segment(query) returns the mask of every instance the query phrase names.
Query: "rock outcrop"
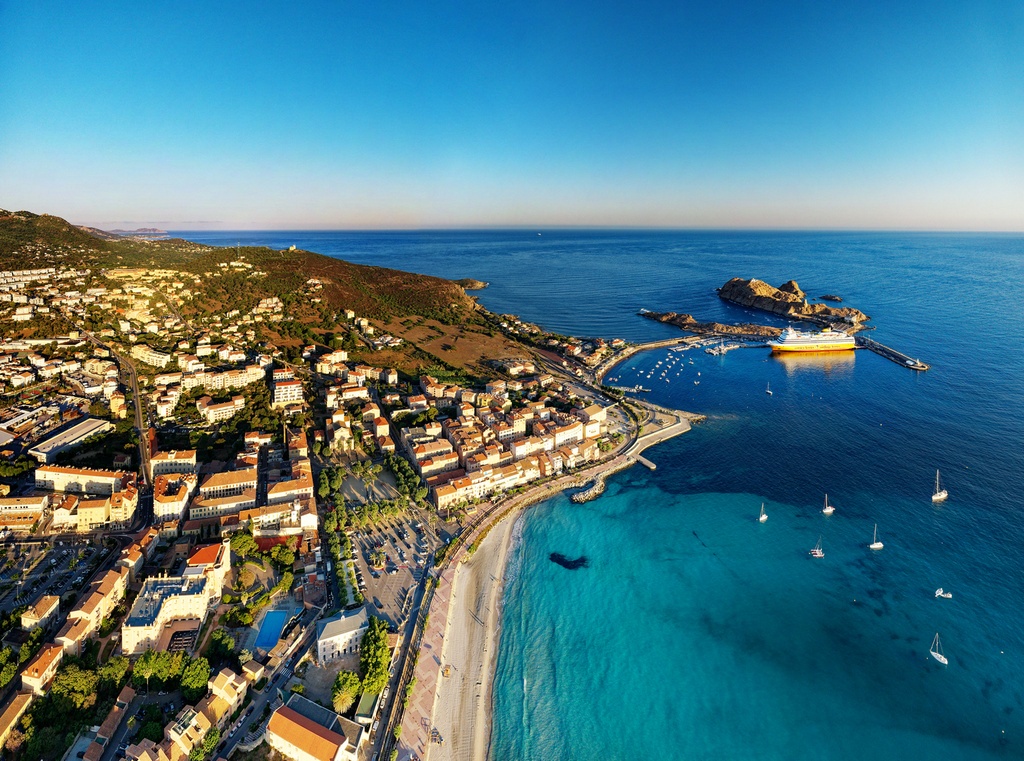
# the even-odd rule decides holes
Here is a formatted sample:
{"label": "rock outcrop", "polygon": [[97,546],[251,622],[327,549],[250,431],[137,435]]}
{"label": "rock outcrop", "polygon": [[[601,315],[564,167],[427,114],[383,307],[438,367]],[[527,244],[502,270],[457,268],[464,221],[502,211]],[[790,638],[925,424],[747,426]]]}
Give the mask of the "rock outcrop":
{"label": "rock outcrop", "polygon": [[481,290],[487,288],[489,284],[487,282],[481,281],[471,278],[463,278],[458,280],[454,281],[465,290]]}
{"label": "rock outcrop", "polygon": [[668,324],[671,324],[690,332],[699,334],[725,336],[767,338],[777,337],[781,332],[780,328],[747,323],[731,325],[716,322],[704,323],[698,321],[689,314],[642,312],[644,317]]}
{"label": "rock outcrop", "polygon": [[791,280],[776,288],[758,279],[745,280],[740,278],[733,278],[719,289],[720,298],[746,307],[756,309],[792,319],[809,320],[820,324],[842,322],[857,325],[870,319],[865,313],[850,307],[831,307],[825,304],[811,304],[807,302],[805,293],[801,290],[796,282]]}

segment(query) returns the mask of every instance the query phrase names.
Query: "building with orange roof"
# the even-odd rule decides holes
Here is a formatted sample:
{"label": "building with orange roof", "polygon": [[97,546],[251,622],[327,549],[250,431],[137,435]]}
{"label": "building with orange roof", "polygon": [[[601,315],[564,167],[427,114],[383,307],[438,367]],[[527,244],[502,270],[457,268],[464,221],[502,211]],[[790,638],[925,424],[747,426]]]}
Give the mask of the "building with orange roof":
{"label": "building with orange roof", "polygon": [[273,748],[292,761],[357,761],[359,748],[364,735],[364,729],[361,725],[343,718],[331,711],[297,694],[293,694],[287,704],[276,709],[272,715],[266,730],[266,742]]}
{"label": "building with orange roof", "polygon": [[160,475],[175,474],[186,474],[195,473],[197,468],[197,450],[183,450],[179,451],[158,452],[150,458],[151,477],[155,478]]}
{"label": "building with orange roof", "polygon": [[39,653],[27,664],[22,674],[22,683],[23,689],[30,690],[40,696],[45,694],[59,666],[64,654],[62,645],[51,643],[43,646]]}
{"label": "building with orange roof", "polygon": [[240,494],[247,490],[257,488],[258,474],[256,467],[241,470],[213,473],[203,480],[199,488],[200,497],[206,499]]}
{"label": "building with orange roof", "polygon": [[55,595],[45,595],[21,614],[21,628],[29,630],[39,627],[45,628],[55,619],[59,611],[60,603],[60,597]]}
{"label": "building with orange roof", "polygon": [[84,645],[91,633],[90,623],[88,619],[76,619],[68,618],[55,637],[55,643],[60,645],[66,654],[80,656]]}
{"label": "building with orange roof", "polygon": [[34,697],[34,692],[25,691],[15,693],[7,703],[0,717],[0,747],[4,747],[9,736],[29,707]]}

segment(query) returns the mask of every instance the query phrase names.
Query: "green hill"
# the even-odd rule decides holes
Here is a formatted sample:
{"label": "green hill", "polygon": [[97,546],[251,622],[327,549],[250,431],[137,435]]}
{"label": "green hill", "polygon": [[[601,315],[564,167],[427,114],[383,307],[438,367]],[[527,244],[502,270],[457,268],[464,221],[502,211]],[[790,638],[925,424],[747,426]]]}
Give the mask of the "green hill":
{"label": "green hill", "polygon": [[[192,296],[179,304],[182,315],[200,326],[209,323],[205,318],[237,311],[245,315],[263,299],[277,297],[284,303],[285,321],[262,325],[263,338],[283,347],[329,342],[350,332],[345,310],[372,320],[378,333],[389,333],[406,341],[402,347],[377,353],[360,347],[354,353],[367,362],[395,366],[413,373],[429,368],[446,368],[473,373],[485,372],[489,359],[523,355],[524,347],[504,337],[459,284],[441,278],[352,263],[308,251],[296,250],[279,251],[264,247],[218,248],[179,239],[144,240],[119,238],[91,228],[80,228],[56,216],[0,210],[0,267],[13,270],[49,267],[90,269],[94,278],[120,269],[179,271]],[[122,272],[118,282],[133,274]]]}

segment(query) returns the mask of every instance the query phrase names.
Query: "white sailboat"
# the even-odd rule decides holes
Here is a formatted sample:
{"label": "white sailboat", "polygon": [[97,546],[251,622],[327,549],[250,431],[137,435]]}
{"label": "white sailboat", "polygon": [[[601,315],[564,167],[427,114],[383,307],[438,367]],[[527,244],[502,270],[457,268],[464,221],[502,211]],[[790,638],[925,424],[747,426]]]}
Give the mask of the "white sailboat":
{"label": "white sailboat", "polygon": [[764,504],[762,502],[759,518],[759,522],[763,523],[767,521],[768,517],[765,511]]}
{"label": "white sailboat", "polygon": [[819,558],[824,558],[824,552],[822,546],[822,538],[820,535],[815,546],[809,553],[812,557]]}
{"label": "white sailboat", "polygon": [[936,471],[935,489],[932,498],[933,503],[938,502],[942,502],[948,498],[948,492],[941,487],[939,470]]}
{"label": "white sailboat", "polygon": [[767,395],[771,396],[774,394],[773,393],[770,388],[770,381],[767,385],[766,392]]}
{"label": "white sailboat", "polygon": [[831,515],[835,510],[834,506],[828,503],[827,494],[826,492],[824,500],[824,506],[822,512],[826,515]]}
{"label": "white sailboat", "polygon": [[943,665],[948,665],[948,659],[942,652],[941,646],[938,632],[936,634],[930,649],[930,655]]}
{"label": "white sailboat", "polygon": [[878,540],[877,535],[877,524],[875,524],[873,542],[869,546],[870,549],[875,550],[880,550],[884,547],[883,543]]}
{"label": "white sailboat", "polygon": [[935,592],[935,597],[939,598],[952,599],[952,593],[946,592],[943,588],[939,587]]}

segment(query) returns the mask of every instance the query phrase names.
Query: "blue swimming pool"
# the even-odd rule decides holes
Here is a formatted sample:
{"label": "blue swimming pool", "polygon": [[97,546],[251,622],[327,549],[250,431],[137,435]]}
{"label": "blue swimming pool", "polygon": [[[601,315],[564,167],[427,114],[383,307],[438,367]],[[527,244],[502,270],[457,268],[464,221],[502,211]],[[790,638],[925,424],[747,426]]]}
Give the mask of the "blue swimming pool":
{"label": "blue swimming pool", "polygon": [[269,651],[275,646],[289,617],[289,612],[281,610],[274,610],[266,613],[260,627],[255,644],[257,648]]}

